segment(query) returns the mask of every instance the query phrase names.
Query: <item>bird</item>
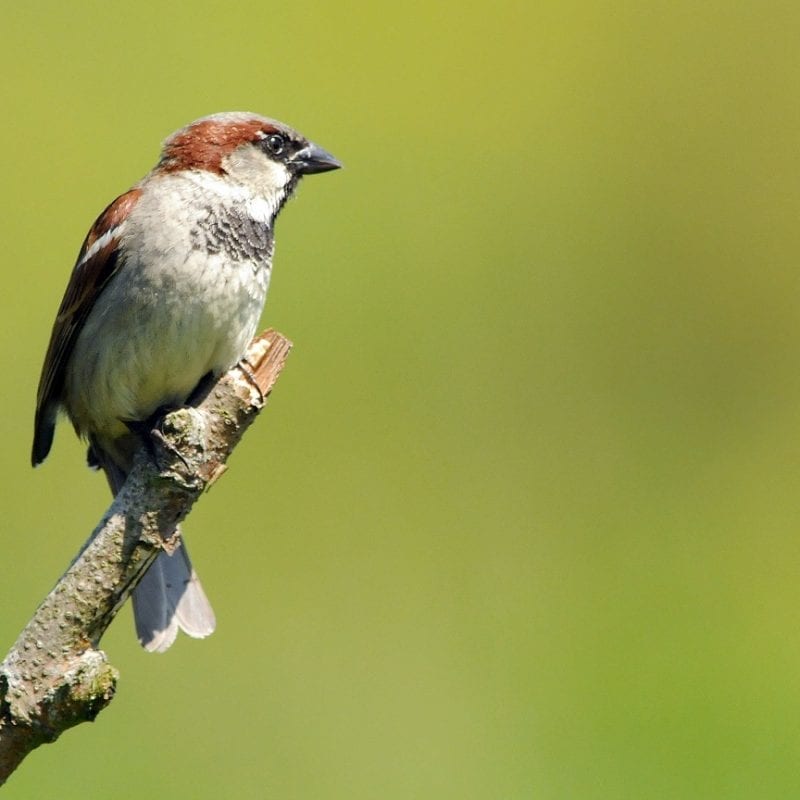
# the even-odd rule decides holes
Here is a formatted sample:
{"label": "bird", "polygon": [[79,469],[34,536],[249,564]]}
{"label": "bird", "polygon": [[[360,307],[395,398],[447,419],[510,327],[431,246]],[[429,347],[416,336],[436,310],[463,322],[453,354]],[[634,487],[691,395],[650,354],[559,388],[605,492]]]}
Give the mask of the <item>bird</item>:
{"label": "bird", "polygon": [[[85,237],[54,322],[38,386],[31,461],[36,467],[51,451],[57,418],[64,411],[78,436],[88,442],[88,463],[103,470],[113,494],[119,493],[154,415],[185,404],[197,387],[238,364],[254,334],[264,306],[272,268],[275,220],[303,176],[335,170],[343,166],[334,156],[287,125],[251,112],[222,112],[195,120],[165,139],[158,162],[146,176],[104,209]],[[195,639],[211,635],[216,625],[214,614],[181,537],[174,552],[161,551],[132,594],[137,637],[146,651],[164,652],[173,644],[180,629]]]}

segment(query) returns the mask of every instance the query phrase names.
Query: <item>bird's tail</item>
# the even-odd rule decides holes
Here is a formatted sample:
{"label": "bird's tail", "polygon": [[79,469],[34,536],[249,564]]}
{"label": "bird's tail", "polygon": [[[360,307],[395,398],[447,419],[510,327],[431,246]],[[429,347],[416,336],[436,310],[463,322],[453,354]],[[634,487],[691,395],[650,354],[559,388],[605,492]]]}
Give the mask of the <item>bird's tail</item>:
{"label": "bird's tail", "polygon": [[173,643],[180,629],[193,638],[204,638],[215,630],[215,615],[197,575],[192,566],[184,542],[180,538],[178,547],[171,553],[161,552],[134,589],[132,597],[137,636],[143,647],[150,652],[165,652]]}
{"label": "bird's tail", "polygon": [[[174,642],[180,629],[193,638],[203,638],[214,632],[216,624],[214,612],[192,565],[179,528],[175,530],[177,545],[173,552],[161,551],[132,592],[132,600],[137,636],[142,646],[150,652],[165,652]],[[127,474],[93,442],[89,455],[89,464],[102,467],[114,496],[123,487]]]}

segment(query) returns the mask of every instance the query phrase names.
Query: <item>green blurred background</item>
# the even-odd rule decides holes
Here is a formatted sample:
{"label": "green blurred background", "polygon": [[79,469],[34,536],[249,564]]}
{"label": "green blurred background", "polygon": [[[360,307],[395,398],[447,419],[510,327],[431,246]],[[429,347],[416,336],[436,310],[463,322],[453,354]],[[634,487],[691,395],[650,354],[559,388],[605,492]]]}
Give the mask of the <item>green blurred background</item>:
{"label": "green blurred background", "polygon": [[276,267],[264,321],[297,343],[267,411],[237,451],[228,474],[195,509],[185,531],[218,617],[218,632],[206,642],[183,639],[164,657],[146,655],[135,642],[128,608],[102,642],[121,677],[118,696],[98,720],[33,753],[8,784],[4,797],[369,799],[676,798],[786,798],[800,794],[800,104],[800,6],[775,2],[512,2],[465,6],[458,2],[225,4],[196,3],[5,3],[0,37],[4,292],[0,293],[4,458],[0,647],[4,652],[107,506],[105,481],[83,468],[83,449],[63,423],[51,458],[35,473],[28,466],[34,393],[52,319],[82,237],[99,210],[153,165],[161,139],[193,118],[218,110],[249,109],[290,122],[345,161],[346,171],[307,180],[279,222]]}

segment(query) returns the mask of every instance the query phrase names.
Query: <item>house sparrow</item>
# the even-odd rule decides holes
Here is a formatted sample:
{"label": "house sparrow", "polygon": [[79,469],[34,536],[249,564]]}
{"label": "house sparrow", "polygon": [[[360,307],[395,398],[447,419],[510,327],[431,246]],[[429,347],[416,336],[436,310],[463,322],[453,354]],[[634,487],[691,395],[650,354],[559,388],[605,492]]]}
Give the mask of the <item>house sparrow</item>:
{"label": "house sparrow", "polygon": [[[342,165],[331,155],[282,123],[249,113],[230,112],[212,115],[193,122],[166,139],[158,164],[139,183],[111,203],[92,226],[82,246],[54,324],[38,389],[32,459],[35,466],[45,459],[52,445],[57,414],[63,408],[78,434],[89,442],[89,464],[103,468],[114,495],[121,489],[142,439],[139,433],[158,411],[184,404],[202,380],[221,375],[240,360],[257,327],[268,289],[274,245],[274,220],[303,175],[335,170]],[[174,641],[179,628],[195,638],[210,635],[216,626],[213,612],[182,543],[172,555],[162,551],[134,591],[133,604],[138,638],[146,650],[164,652]]]}

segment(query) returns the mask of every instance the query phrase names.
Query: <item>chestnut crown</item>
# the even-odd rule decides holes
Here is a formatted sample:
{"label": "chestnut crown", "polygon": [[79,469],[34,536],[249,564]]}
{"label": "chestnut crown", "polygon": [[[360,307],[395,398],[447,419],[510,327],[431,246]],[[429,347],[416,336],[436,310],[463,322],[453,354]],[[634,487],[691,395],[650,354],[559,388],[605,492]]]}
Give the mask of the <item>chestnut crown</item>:
{"label": "chestnut crown", "polygon": [[282,165],[295,177],[338,169],[343,165],[332,155],[283,123],[248,112],[223,112],[198,119],[174,133],[165,140],[157,170],[164,173],[188,170],[203,170],[222,175],[226,173],[225,161],[240,148],[252,147],[258,149],[270,160]]}

